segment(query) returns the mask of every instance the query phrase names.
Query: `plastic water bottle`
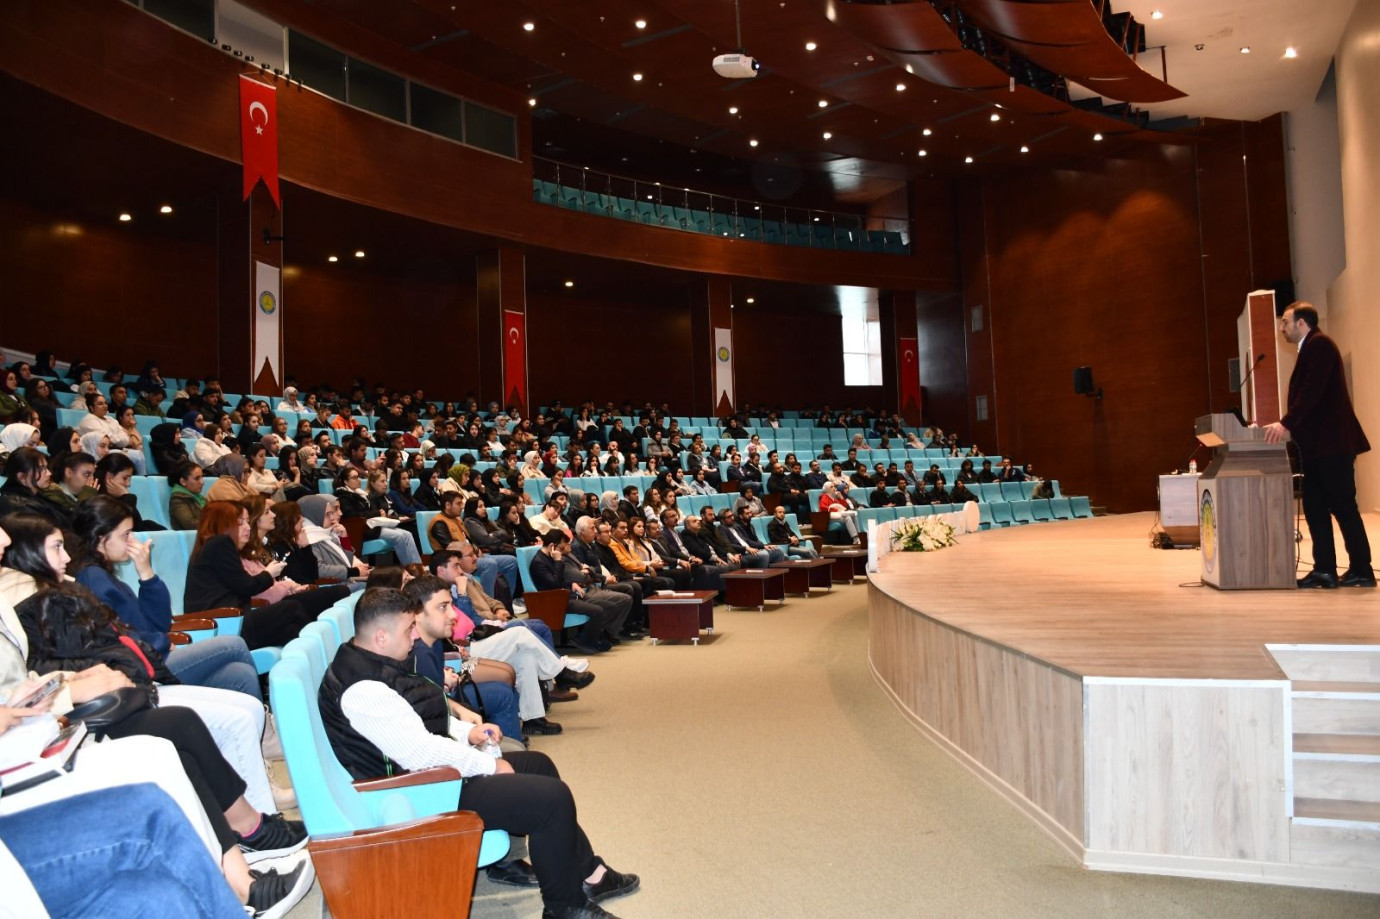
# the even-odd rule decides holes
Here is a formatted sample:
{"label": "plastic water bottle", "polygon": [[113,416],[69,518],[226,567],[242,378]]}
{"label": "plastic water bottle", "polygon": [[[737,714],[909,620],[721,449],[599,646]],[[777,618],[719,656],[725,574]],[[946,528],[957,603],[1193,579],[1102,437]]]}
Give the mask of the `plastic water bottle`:
{"label": "plastic water bottle", "polygon": [[487,754],[497,759],[503,756],[501,747],[495,739],[492,730],[485,730],[486,739],[479,747],[480,752]]}
{"label": "plastic water bottle", "polygon": [[1196,474],[1198,469],[1196,459],[1191,459],[1189,465],[1188,470],[1190,474]]}

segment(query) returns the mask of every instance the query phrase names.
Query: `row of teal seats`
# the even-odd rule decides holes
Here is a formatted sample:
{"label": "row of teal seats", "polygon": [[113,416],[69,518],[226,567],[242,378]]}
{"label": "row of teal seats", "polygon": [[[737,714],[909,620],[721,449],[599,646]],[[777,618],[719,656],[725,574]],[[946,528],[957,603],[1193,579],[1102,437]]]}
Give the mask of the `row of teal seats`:
{"label": "row of teal seats", "polygon": [[[199,610],[187,611],[184,607],[186,580],[196,536],[194,531],[165,531],[136,535],[150,545],[150,562],[154,571],[165,584],[170,594],[172,612],[175,617],[188,612],[203,612]],[[195,641],[219,635],[240,635],[243,618],[236,615],[214,618],[215,628],[187,632]],[[281,648],[261,648],[250,651],[259,673],[267,673],[280,656]],[[116,566],[116,575],[137,594],[139,590],[139,577],[132,562],[126,561]]]}
{"label": "row of teal seats", "polygon": [[649,200],[638,200],[560,185],[533,178],[533,198],[540,203],[655,226],[674,228],[711,235],[786,245],[880,253],[909,254],[910,248],[898,231],[866,230],[856,218],[834,216],[832,224],[816,220],[808,223],[767,219],[757,215],[747,216],[675,206]]}
{"label": "row of teal seats", "polygon": [[[130,491],[137,499],[140,516],[167,528],[171,527],[169,504],[172,488],[166,476],[149,475],[147,476],[131,476]],[[204,476],[202,495],[206,495],[218,479],[218,476]],[[180,596],[175,600],[180,604]]]}

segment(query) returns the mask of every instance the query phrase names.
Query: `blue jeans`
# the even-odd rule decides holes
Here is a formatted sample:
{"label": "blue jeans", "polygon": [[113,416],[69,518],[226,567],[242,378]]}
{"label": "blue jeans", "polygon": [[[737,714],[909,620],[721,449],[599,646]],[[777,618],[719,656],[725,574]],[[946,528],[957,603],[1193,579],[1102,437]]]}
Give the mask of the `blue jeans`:
{"label": "blue jeans", "polygon": [[486,594],[494,597],[494,587],[497,576],[502,573],[515,597],[522,592],[522,587],[517,560],[514,556],[494,555],[487,555],[478,560],[475,574]]}
{"label": "blue jeans", "polygon": [[478,690],[480,700],[476,700],[474,690],[468,687],[463,691],[464,701],[476,710],[481,708],[478,702],[482,701],[482,710],[486,720],[498,726],[502,731],[504,736],[518,740],[522,735],[516,691],[505,682],[482,682],[473,684]]}
{"label": "blue jeans", "polygon": [[262,701],[262,694],[256,666],[244,640],[238,636],[218,636],[190,644],[174,647],[166,657],[168,669],[184,683],[200,686],[242,692]]}
{"label": "blue jeans", "polygon": [[200,839],[169,796],[152,784],[139,784],[74,796],[0,818],[0,835],[23,869],[52,917],[89,917],[141,919],[150,916],[190,916],[244,919],[244,910]]}

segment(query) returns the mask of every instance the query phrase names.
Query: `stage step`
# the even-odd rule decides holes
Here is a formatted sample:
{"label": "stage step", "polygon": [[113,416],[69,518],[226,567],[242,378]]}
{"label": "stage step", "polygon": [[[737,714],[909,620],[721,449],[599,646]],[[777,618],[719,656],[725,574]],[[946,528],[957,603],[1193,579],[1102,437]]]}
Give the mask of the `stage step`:
{"label": "stage step", "polygon": [[1329,734],[1297,733],[1293,736],[1293,747],[1295,754],[1306,753],[1380,756],[1380,736],[1361,734]]}
{"label": "stage step", "polygon": [[1380,694],[1366,694],[1325,692],[1317,693],[1295,691],[1292,695],[1293,726],[1298,733],[1333,734],[1356,734],[1373,735],[1380,734]]}
{"label": "stage step", "polygon": [[1293,680],[1292,685],[1293,693],[1356,693],[1380,695],[1380,682],[1309,681]]}
{"label": "stage step", "polygon": [[1291,862],[1295,864],[1372,869],[1380,869],[1380,824],[1345,821],[1302,819],[1296,817],[1290,829]]}
{"label": "stage step", "polygon": [[1380,683],[1380,645],[1301,645],[1266,645],[1267,649],[1290,680],[1305,681]]}
{"label": "stage step", "polygon": [[1380,804],[1380,755],[1371,755],[1347,753],[1295,753],[1293,762],[1295,799],[1334,800]]}
{"label": "stage step", "polygon": [[1380,803],[1296,797],[1294,807],[1294,820],[1306,819],[1340,821],[1374,825],[1380,828]]}

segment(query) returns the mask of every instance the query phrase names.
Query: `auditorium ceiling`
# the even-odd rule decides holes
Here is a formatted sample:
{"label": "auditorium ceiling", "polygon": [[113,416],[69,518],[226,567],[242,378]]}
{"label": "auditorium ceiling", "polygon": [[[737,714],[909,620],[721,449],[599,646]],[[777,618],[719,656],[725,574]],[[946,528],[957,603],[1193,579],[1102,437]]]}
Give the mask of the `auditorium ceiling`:
{"label": "auditorium ceiling", "polygon": [[[1312,98],[1355,0],[915,0],[742,0],[738,26],[733,0],[514,0],[498,4],[465,0],[318,0],[314,4],[427,57],[524,94],[533,108],[535,153],[613,170],[623,161],[634,174],[656,168],[654,147],[621,138],[653,138],[687,181],[743,183],[744,163],[774,164],[826,177],[836,200],[874,201],[911,178],[1006,170],[1031,164],[1072,166],[1152,143],[1192,143],[1193,120],[1202,117],[1257,119]],[[756,79],[725,80],[710,69],[713,56],[737,50],[740,46],[762,63]],[[598,132],[577,130],[578,124],[603,127],[604,146]]]}

